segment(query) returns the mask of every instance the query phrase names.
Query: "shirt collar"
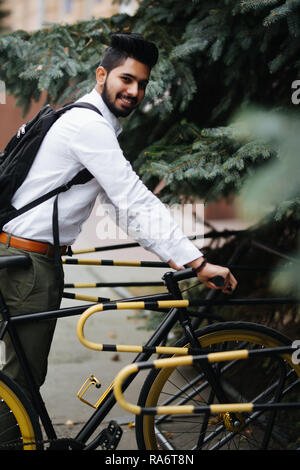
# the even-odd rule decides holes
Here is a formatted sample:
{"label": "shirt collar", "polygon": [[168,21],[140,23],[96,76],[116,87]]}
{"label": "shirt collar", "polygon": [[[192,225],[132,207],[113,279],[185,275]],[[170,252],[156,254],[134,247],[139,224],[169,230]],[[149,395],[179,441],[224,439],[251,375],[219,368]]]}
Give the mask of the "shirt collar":
{"label": "shirt collar", "polygon": [[90,99],[91,103],[95,105],[100,111],[103,116],[112,126],[117,136],[122,132],[122,128],[119,121],[117,117],[112,113],[104,102],[101,96],[97,91],[95,87],[91,92],[81,99],[84,101],[86,98]]}

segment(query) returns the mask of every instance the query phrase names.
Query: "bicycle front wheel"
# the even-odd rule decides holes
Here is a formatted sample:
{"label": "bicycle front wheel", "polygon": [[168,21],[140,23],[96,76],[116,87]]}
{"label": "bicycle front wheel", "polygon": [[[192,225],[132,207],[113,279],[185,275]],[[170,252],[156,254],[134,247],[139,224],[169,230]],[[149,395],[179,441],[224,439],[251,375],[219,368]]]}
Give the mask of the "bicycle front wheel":
{"label": "bicycle front wheel", "polygon": [[31,405],[17,384],[12,381],[7,375],[0,371],[0,450],[38,450],[37,442],[42,441],[42,435],[37,416]]}
{"label": "bicycle front wheel", "polygon": [[[237,414],[223,413],[218,415],[206,414],[195,414],[166,416],[140,415],[136,417],[136,436],[139,449],[156,450],[224,450],[288,449],[300,447],[300,387],[299,383],[300,367],[292,363],[290,357],[279,358],[275,356],[262,357],[254,356],[247,360],[222,362],[213,364],[213,368],[230,402],[268,403],[277,400],[280,385],[280,401],[299,401],[299,409],[288,412],[279,410]],[[215,392],[200,371],[191,366],[152,370],[148,376],[141,391],[138,404],[143,407],[154,407],[164,405],[192,405],[200,406],[214,403],[218,403]],[[205,353],[242,349],[254,349],[283,346],[291,344],[290,339],[267,327],[253,323],[239,322],[229,322],[209,326],[196,332],[201,347],[205,349]],[[175,345],[182,347],[188,343],[183,338]]]}

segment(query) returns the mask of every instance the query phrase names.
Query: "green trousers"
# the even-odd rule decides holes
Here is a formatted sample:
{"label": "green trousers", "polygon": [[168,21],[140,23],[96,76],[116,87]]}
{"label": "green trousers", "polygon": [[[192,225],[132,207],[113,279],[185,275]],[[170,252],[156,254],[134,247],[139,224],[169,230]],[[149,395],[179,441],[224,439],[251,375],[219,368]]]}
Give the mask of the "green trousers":
{"label": "green trousers", "polygon": [[[24,251],[4,245],[0,243],[0,256],[24,253],[28,254],[32,260],[32,264],[26,268],[9,268],[0,270],[0,290],[8,307],[11,316],[22,314],[54,310],[60,308],[64,281],[63,270],[62,266],[58,277],[55,271],[53,257]],[[42,385],[46,377],[49,352],[56,324],[56,320],[27,321],[17,326],[17,332],[38,387]],[[25,377],[9,338],[6,334],[4,338],[5,346],[5,363],[2,370],[9,376],[29,395]]]}

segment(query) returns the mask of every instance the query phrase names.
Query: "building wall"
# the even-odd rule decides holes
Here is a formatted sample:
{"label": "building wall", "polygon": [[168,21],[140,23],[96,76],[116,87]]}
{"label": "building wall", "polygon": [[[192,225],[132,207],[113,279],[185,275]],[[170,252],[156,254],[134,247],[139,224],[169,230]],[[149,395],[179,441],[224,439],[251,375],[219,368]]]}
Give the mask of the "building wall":
{"label": "building wall", "polygon": [[42,28],[44,22],[54,22],[71,23],[80,20],[87,20],[93,17],[108,17],[119,12],[126,12],[132,15],[137,7],[137,0],[132,0],[127,4],[119,5],[110,0],[4,0],[3,7],[11,12],[10,16],[5,19],[5,25],[11,30],[23,29],[29,31]]}
{"label": "building wall", "polygon": [[31,107],[28,113],[23,118],[22,114],[22,110],[16,106],[15,102],[15,98],[11,96],[6,96],[6,104],[0,104],[0,153],[4,149],[9,140],[21,126],[23,124],[33,118],[34,116],[40,109],[44,103],[45,97],[44,94],[39,102],[33,102]]}

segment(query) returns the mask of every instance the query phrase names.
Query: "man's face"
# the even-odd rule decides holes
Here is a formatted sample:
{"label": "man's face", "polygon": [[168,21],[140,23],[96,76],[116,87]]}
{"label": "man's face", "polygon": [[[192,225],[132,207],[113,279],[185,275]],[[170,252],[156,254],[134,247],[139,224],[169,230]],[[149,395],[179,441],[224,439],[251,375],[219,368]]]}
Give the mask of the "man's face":
{"label": "man's face", "polygon": [[123,64],[111,70],[107,76],[105,81],[101,95],[106,105],[115,116],[120,117],[127,117],[140,103],[145,95],[146,88],[149,78],[150,71],[148,66],[132,58],[127,58]]}

